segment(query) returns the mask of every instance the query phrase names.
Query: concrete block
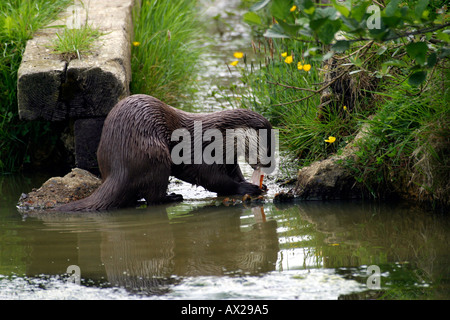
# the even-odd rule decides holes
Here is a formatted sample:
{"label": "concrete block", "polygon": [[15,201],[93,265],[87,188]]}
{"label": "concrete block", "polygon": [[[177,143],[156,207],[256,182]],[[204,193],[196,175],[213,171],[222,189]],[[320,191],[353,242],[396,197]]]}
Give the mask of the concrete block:
{"label": "concrete block", "polygon": [[92,171],[97,173],[97,158],[96,154],[102,131],[103,125],[105,118],[97,118],[79,119],[75,121],[74,126],[75,148],[75,165],[79,168]]}
{"label": "concrete block", "polygon": [[[32,40],[28,41],[18,73],[18,95],[19,115],[21,119],[30,120],[42,119],[52,121],[59,121],[71,118],[104,117],[117,102],[129,94],[129,84],[131,80],[131,50],[130,45],[133,30],[132,23],[132,10],[135,0],[98,0],[84,2],[84,8],[79,1],[74,4],[83,10],[76,12],[83,18],[88,16],[87,23],[98,28],[105,34],[94,42],[92,52],[82,56],[81,60],[75,59],[64,61],[62,57],[51,50],[51,43],[56,37],[57,28],[46,28],[37,32]],[[61,25],[70,20],[70,10],[66,14],[62,14],[60,20],[54,22],[53,25]]]}

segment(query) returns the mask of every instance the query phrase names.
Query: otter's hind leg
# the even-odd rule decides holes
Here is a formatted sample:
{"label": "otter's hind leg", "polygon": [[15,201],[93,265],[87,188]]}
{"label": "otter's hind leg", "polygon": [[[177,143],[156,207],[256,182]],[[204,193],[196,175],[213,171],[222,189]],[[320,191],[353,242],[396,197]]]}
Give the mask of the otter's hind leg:
{"label": "otter's hind leg", "polygon": [[148,204],[154,204],[179,201],[183,200],[182,196],[178,194],[167,194],[168,184],[169,186],[169,180],[171,173],[171,163],[170,154],[167,147],[160,147],[158,154],[151,151],[147,152],[148,159],[146,159],[147,165],[145,169],[140,173],[139,180],[139,191],[140,197],[145,199]]}

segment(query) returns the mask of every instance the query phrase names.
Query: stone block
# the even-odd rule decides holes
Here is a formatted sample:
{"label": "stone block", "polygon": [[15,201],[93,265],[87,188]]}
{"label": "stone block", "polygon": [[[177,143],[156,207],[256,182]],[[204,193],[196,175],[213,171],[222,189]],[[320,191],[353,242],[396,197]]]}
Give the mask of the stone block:
{"label": "stone block", "polygon": [[[52,42],[56,37],[57,28],[47,28],[37,31],[33,39],[28,41],[18,73],[18,99],[19,115],[21,119],[30,120],[42,119],[52,121],[60,121],[71,118],[104,117],[118,101],[129,95],[129,85],[131,78],[131,51],[130,44],[132,37],[132,9],[135,0],[97,0],[83,3],[78,2],[74,4],[84,10],[76,12],[83,17],[87,17],[87,23],[103,32],[102,36],[93,43],[92,50],[89,54],[83,54],[80,59],[65,60],[51,49]],[[53,25],[60,25],[69,20],[69,16],[62,14],[60,20],[54,22]]]}
{"label": "stone block", "polygon": [[75,121],[74,126],[75,148],[75,165],[79,168],[96,172],[95,168],[98,168],[96,154],[102,131],[103,125],[105,118],[97,118],[79,119]]}

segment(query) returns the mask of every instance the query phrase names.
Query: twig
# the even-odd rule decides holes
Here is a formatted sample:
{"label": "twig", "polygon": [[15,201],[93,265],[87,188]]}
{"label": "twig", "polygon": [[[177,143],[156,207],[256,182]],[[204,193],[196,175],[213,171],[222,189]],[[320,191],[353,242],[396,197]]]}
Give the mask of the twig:
{"label": "twig", "polygon": [[368,47],[370,48],[374,42],[374,40],[373,40],[369,42],[357,50],[346,56],[342,57],[335,57],[336,60],[342,60],[346,59],[355,54]]}
{"label": "twig", "polygon": [[276,85],[291,89],[307,91],[316,93],[316,90],[306,88],[302,88],[294,86],[282,84],[283,83],[267,81],[267,83]]}
{"label": "twig", "polygon": [[299,88],[299,89],[308,91],[313,92],[312,94],[302,98],[293,101],[277,104],[271,105],[274,106],[282,106],[300,102],[302,101],[310,98],[316,94],[320,93],[326,89],[343,76],[347,73],[351,66],[347,66],[343,72],[342,72],[336,77],[328,83],[320,88],[316,90],[314,90],[303,88]]}
{"label": "twig", "polygon": [[[439,30],[447,27],[450,26],[450,23],[447,23],[439,25],[419,30],[408,32],[398,35],[394,36],[381,40],[381,42],[385,42],[390,40],[394,40],[399,38],[403,38],[412,35],[427,33]],[[358,39],[353,39],[347,41],[353,42],[364,41],[371,41],[374,39],[364,38],[356,38]]]}
{"label": "twig", "polygon": [[385,5],[378,2],[378,1],[373,0],[371,1],[377,4],[377,5],[383,8],[385,8]]}
{"label": "twig", "polygon": [[[310,98],[316,94],[320,93],[326,89],[343,76],[348,72],[352,65],[349,65],[340,74],[329,82],[324,85],[320,88],[316,90],[306,88],[302,88],[288,85],[286,85],[279,83],[269,82],[269,83],[281,86],[287,88],[288,88],[305,91],[312,92],[312,94],[302,98],[289,102],[287,102],[279,104],[271,105],[274,106],[281,106],[290,104],[295,103],[297,103]],[[368,43],[359,49],[358,48],[357,53],[362,51],[363,50],[364,50],[363,55],[367,52],[374,42],[373,40]],[[363,62],[364,64],[370,57]]]}

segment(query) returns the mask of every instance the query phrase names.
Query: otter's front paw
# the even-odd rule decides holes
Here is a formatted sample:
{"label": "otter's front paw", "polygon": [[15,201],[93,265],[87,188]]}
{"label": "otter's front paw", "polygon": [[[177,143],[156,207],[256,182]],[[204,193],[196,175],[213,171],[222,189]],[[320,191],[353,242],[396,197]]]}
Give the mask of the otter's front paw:
{"label": "otter's front paw", "polygon": [[256,185],[246,182],[243,182],[239,184],[238,190],[238,194],[241,195],[245,195],[247,194],[253,196],[261,195],[263,192],[263,190],[261,189]]}

